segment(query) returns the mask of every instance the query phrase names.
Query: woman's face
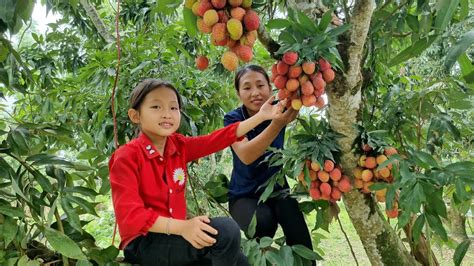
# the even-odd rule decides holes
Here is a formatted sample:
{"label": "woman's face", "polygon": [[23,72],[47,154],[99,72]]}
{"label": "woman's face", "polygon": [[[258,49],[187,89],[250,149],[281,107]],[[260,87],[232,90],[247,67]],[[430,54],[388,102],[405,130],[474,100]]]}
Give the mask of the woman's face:
{"label": "woman's face", "polygon": [[243,75],[240,79],[238,91],[238,95],[241,101],[246,108],[250,116],[251,116],[257,113],[265,102],[271,95],[271,88],[266,79],[264,75],[258,72],[253,71],[249,71]]}

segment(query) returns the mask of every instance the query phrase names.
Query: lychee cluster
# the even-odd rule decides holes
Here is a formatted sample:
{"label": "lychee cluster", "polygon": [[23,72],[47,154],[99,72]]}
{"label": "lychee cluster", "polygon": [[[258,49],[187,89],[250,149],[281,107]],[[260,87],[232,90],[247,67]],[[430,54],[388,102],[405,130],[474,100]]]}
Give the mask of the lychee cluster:
{"label": "lychee cluster", "polygon": [[278,97],[280,100],[289,98],[288,105],[292,105],[293,109],[298,110],[303,106],[309,107],[314,106],[320,108],[324,107],[325,103],[322,96],[325,92],[326,83],[331,83],[335,77],[335,73],[331,68],[331,64],[321,57],[317,62],[300,60],[297,52],[291,51],[284,53],[281,61],[279,61],[272,66],[272,81],[279,90]]}
{"label": "lychee cluster", "polygon": [[[311,180],[311,184],[309,190],[310,197],[314,200],[325,200],[335,202],[341,198],[343,193],[349,192],[352,188],[350,180],[347,176],[343,175],[340,165],[336,165],[332,160],[325,160],[322,168],[320,163],[316,161],[307,160],[306,165],[309,170],[309,176]],[[306,185],[304,171],[298,176],[299,181]]]}
{"label": "lychee cluster", "polygon": [[193,13],[198,16],[197,25],[199,31],[211,35],[211,43],[216,46],[225,46],[229,49],[221,56],[221,62],[226,69],[230,71],[236,70],[239,64],[239,60],[246,62],[252,61],[253,56],[253,52],[252,48],[257,39],[257,30],[260,24],[260,20],[256,12],[251,9],[252,0],[186,0],[185,7],[191,8]]}
{"label": "lychee cluster", "polygon": [[[358,167],[354,168],[353,173],[355,178],[354,183],[355,188],[360,189],[361,192],[367,194],[371,193],[370,186],[377,182],[393,183],[392,167],[391,163],[377,171],[377,167],[386,161],[392,155],[398,153],[396,149],[392,147],[385,148],[384,153],[382,154],[375,153],[369,145],[365,144],[361,147],[364,152],[359,158]],[[387,189],[387,188],[375,191],[375,196],[378,202],[385,202]],[[394,200],[394,205],[392,209],[386,211],[387,216],[390,218],[394,218],[398,217],[398,203]]]}

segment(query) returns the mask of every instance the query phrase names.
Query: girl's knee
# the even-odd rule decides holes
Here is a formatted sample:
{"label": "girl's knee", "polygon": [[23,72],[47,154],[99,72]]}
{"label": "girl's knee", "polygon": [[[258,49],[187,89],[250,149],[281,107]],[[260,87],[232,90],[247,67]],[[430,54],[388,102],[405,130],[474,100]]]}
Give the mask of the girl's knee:
{"label": "girl's knee", "polygon": [[240,228],[238,224],[231,218],[227,217],[215,217],[217,218],[212,218],[211,221],[210,225],[218,231],[218,237],[223,237],[229,240],[234,239],[238,239],[240,243]]}

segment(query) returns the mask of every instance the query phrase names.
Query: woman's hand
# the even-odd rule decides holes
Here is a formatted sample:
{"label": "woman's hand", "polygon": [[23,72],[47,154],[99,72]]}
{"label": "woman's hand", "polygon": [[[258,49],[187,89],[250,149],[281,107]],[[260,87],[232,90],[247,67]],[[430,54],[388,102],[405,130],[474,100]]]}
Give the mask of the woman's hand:
{"label": "woman's hand", "polygon": [[294,109],[291,107],[290,107],[282,113],[282,115],[277,117],[272,120],[272,123],[280,127],[284,127],[285,126],[291,122],[295,120],[299,112],[299,111]]}
{"label": "woman's hand", "polygon": [[217,235],[218,231],[209,225],[210,221],[207,216],[198,216],[191,219],[186,220],[181,232],[181,236],[190,243],[194,247],[197,249],[203,249],[201,248],[212,246],[216,241],[215,239],[208,235],[208,233],[215,235]]}
{"label": "woman's hand", "polygon": [[274,102],[275,96],[271,96],[261,107],[258,113],[262,118],[263,120],[278,119],[282,119],[280,118],[284,116],[282,112],[286,104],[287,99],[280,101],[274,105],[272,105],[273,100]]}

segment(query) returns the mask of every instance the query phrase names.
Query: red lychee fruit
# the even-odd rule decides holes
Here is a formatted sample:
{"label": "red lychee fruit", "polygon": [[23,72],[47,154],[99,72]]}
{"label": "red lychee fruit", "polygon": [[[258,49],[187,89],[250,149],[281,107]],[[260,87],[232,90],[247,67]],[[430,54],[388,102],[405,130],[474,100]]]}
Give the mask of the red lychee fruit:
{"label": "red lychee fruit", "polygon": [[208,65],[209,65],[209,61],[207,57],[200,55],[202,56],[198,56],[195,60],[196,66],[199,70],[203,71],[203,70],[207,69]]}
{"label": "red lychee fruit", "polygon": [[284,53],[282,60],[288,65],[292,65],[296,63],[298,59],[298,55],[297,53],[292,51],[287,51],[289,52]]}

